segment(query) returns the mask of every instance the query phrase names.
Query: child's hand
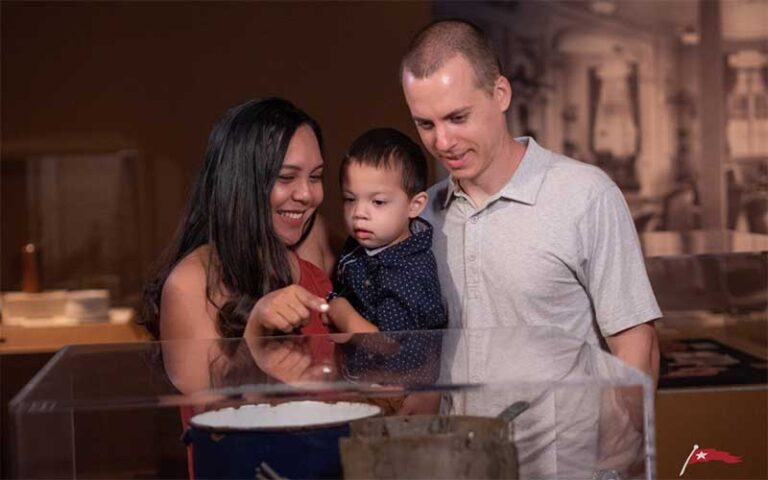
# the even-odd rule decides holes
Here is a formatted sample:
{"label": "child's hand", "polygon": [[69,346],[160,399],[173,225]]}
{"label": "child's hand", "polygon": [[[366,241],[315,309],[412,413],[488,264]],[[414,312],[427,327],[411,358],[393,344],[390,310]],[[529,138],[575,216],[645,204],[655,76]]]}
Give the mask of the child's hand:
{"label": "child's hand", "polygon": [[413,393],[406,396],[401,408],[397,411],[396,415],[438,414],[440,408],[441,396],[439,393],[429,392],[424,393]]}
{"label": "child's hand", "polygon": [[354,309],[346,298],[340,297],[333,298],[328,304],[329,306],[328,312],[322,316],[324,316],[327,324],[331,325],[340,332],[348,333],[350,312],[355,312]]}
{"label": "child's hand", "polygon": [[359,314],[346,298],[341,297],[337,297],[330,301],[327,315],[328,323],[334,326],[337,331],[344,333],[361,333],[378,332],[378,329]]}

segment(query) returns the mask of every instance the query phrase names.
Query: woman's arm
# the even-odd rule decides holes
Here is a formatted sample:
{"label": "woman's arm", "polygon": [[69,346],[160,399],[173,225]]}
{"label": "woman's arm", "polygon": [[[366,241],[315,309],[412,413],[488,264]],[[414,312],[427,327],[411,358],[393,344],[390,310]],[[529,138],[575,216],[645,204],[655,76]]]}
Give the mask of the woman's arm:
{"label": "woman's arm", "polygon": [[[247,321],[244,336],[247,341],[237,347],[239,352],[250,352],[251,355],[226,355],[222,350],[222,339],[216,327],[218,308],[206,296],[206,256],[205,251],[189,255],[176,266],[167,279],[162,292],[160,315],[160,337],[163,341],[163,357],[166,371],[174,385],[184,394],[213,388],[212,381],[226,379],[229,373],[242,369],[245,360],[263,359],[264,353],[260,352],[258,359],[254,354],[252,339],[274,331],[289,333],[309,321],[310,310],[325,311],[327,307],[326,301],[296,284],[274,291],[260,298],[255,304]],[[214,302],[222,304],[226,301],[225,292],[214,293]],[[264,371],[279,379],[279,371]],[[272,365],[272,363],[261,361],[259,365]]]}
{"label": "woman's arm", "polygon": [[221,338],[216,328],[217,309],[206,297],[206,281],[205,254],[197,251],[183,259],[173,270],[164,284],[161,296],[159,319],[163,353],[164,366],[171,381],[182,393],[190,393],[210,388],[211,365],[223,355],[216,340]]}

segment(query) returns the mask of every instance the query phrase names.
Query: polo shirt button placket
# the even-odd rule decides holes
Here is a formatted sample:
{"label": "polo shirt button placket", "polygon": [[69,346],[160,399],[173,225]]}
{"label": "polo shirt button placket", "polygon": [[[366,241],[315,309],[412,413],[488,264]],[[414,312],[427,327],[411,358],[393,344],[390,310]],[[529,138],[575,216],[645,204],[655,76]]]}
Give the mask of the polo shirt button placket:
{"label": "polo shirt button placket", "polygon": [[474,226],[479,222],[479,216],[476,213],[469,218],[471,225],[467,227],[467,231],[466,258],[467,291],[469,300],[477,300],[479,297],[479,275],[478,266],[476,262],[477,258],[478,238],[478,228]]}

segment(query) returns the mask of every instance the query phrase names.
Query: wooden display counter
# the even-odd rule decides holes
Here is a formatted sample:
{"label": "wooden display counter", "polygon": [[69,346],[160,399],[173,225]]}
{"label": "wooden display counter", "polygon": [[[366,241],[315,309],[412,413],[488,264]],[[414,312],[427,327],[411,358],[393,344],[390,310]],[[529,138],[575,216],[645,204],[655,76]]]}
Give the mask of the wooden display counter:
{"label": "wooden display counter", "polygon": [[124,323],[95,323],[66,326],[34,327],[8,326],[0,326],[0,354],[19,353],[52,353],[66,345],[75,344],[112,343],[129,343],[149,340],[148,335],[144,329],[137,325],[132,321]]}
{"label": "wooden display counter", "polygon": [[[720,462],[697,463],[687,467],[682,479],[768,479],[768,396],[768,385],[763,372],[761,381],[752,380],[750,384],[734,385],[693,386],[681,388],[661,388],[657,393],[656,402],[657,479],[679,478],[680,470],[694,445],[726,451],[741,457],[743,462],[736,464],[728,464]],[[755,358],[749,367],[756,367],[764,372],[765,360],[768,356],[768,346],[765,341],[765,318],[756,322],[739,322],[733,325],[726,321],[716,328],[688,328],[660,329],[660,337],[663,355],[665,346],[673,342],[697,339],[709,340]]]}

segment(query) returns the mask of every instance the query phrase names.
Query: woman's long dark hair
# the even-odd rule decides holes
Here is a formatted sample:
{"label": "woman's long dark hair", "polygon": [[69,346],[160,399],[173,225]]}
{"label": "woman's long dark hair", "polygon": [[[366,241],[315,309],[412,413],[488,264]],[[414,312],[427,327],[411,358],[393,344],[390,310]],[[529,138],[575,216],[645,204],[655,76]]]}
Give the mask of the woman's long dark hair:
{"label": "woman's long dark hair", "polygon": [[[159,338],[159,312],[163,286],[173,268],[196,248],[206,244],[210,246],[206,279],[206,293],[208,300],[218,307],[216,327],[223,338],[242,336],[251,308],[261,296],[292,283],[287,248],[274,232],[270,204],[270,194],[280,170],[291,139],[301,125],[310,125],[322,146],[322,138],[319,126],[313,119],[286,100],[273,97],[250,101],[229,110],[214,127],[210,135],[203,168],[196,181],[186,212],[175,239],[164,260],[144,290],[144,313],[141,322],[155,338]],[[214,304],[213,295],[221,286],[228,294],[223,305]]]}

